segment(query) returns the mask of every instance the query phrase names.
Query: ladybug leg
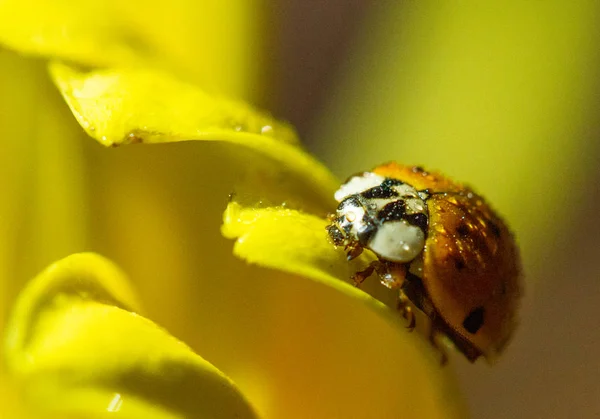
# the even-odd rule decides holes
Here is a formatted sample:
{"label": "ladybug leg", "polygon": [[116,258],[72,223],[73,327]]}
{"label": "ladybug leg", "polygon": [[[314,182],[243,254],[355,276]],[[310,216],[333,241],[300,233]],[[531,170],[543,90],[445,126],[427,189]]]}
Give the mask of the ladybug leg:
{"label": "ladybug leg", "polygon": [[[380,260],[374,260],[365,269],[354,274],[351,278],[356,286],[360,286],[363,282],[375,272],[376,272],[379,278],[380,282],[388,288],[393,289],[399,289],[404,282],[406,270],[403,265],[391,264],[388,262]],[[350,259],[350,252],[353,250],[349,250],[348,256]],[[362,252],[362,248],[358,249]]]}
{"label": "ladybug leg", "polygon": [[436,326],[434,321],[431,325],[429,336],[429,340],[433,347],[439,352],[441,356],[440,361],[440,365],[444,366],[448,364],[449,359],[447,351],[447,346],[445,342],[447,338],[445,334],[440,331]]}
{"label": "ladybug leg", "polygon": [[347,260],[350,261],[354,259],[360,255],[364,249],[360,246],[352,245],[346,245],[345,249],[347,256]]}
{"label": "ladybug leg", "polygon": [[399,294],[397,307],[404,319],[406,319],[408,323],[407,328],[412,332],[416,325],[416,321],[409,297],[405,293],[404,289],[407,284],[406,280],[407,270],[406,266],[402,264],[384,262],[383,260],[376,268],[381,283],[388,288],[393,289],[399,289]]}
{"label": "ladybug leg", "polygon": [[384,261],[379,261],[375,268],[379,277],[381,283],[385,286],[390,289],[401,289],[405,283],[406,277],[406,269],[405,265],[396,263],[391,263]]}
{"label": "ladybug leg", "polygon": [[397,308],[401,313],[404,319],[408,321],[407,327],[411,333],[416,325],[415,315],[413,311],[408,298],[404,292],[400,289]]}
{"label": "ladybug leg", "polygon": [[380,261],[373,261],[363,270],[355,273],[355,274],[351,276],[351,279],[356,287],[360,287],[363,282],[369,277],[371,276],[376,269],[376,265],[378,265]]}

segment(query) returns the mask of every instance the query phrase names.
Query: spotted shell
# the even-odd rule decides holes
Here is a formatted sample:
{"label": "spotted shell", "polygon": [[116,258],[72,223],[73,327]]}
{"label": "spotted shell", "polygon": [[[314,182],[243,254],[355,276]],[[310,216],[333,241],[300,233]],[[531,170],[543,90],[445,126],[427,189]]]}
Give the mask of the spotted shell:
{"label": "spotted shell", "polygon": [[425,171],[421,168],[389,163],[377,167],[372,172],[382,176],[399,180],[429,194],[427,202],[429,221],[423,257],[422,283],[427,297],[431,302],[443,330],[465,354],[471,360],[483,355],[491,360],[503,350],[515,329],[517,309],[522,291],[520,259],[515,239],[503,221],[482,198],[469,188],[438,173]]}

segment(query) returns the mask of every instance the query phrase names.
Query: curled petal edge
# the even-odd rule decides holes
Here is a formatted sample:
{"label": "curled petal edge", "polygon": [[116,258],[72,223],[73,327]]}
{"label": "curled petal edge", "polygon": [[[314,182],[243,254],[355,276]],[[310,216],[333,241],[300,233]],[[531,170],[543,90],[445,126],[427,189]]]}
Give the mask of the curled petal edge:
{"label": "curled petal edge", "polygon": [[[156,71],[135,69],[113,69],[82,72],[59,62],[50,64],[51,76],[77,120],[87,133],[101,144],[112,147],[130,144],[161,144],[185,141],[215,141],[231,145],[234,152],[223,154],[222,170],[231,170],[235,167],[244,167],[249,174],[240,186],[240,195],[250,195],[249,200],[262,200],[277,204],[285,203],[321,215],[336,205],[332,195],[339,182],[326,167],[303,150],[292,127],[244,103],[230,100],[206,93],[197,87],[180,81]],[[260,185],[260,191],[256,191],[256,185]]]}
{"label": "curled petal edge", "polygon": [[138,417],[144,411],[144,417],[155,418],[188,417],[257,418],[254,410],[235,385],[227,376],[157,325],[137,313],[139,305],[122,272],[108,260],[95,254],[85,253],[70,256],[52,265],[34,279],[19,296],[8,325],[5,346],[6,362],[9,374],[20,384],[28,404],[45,413],[101,415],[110,410],[118,410],[126,417]]}

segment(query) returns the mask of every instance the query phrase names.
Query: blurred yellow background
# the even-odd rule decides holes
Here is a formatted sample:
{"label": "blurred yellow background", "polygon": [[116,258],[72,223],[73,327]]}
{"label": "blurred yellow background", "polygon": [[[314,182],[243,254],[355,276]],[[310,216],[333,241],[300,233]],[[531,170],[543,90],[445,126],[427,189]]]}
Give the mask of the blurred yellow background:
{"label": "blurred yellow background", "polygon": [[600,234],[600,165],[599,116],[600,32],[596,30],[597,2],[553,2],[536,3],[516,2],[485,3],[421,2],[417,5],[404,2],[388,7],[373,4],[366,19],[357,14],[363,25],[351,36],[354,42],[316,108],[317,122],[308,122],[310,145],[341,177],[391,159],[440,169],[476,187],[507,219],[521,245],[527,287],[520,329],[504,357],[492,368],[460,365],[459,372],[474,418],[597,417],[600,413],[600,388],[596,382],[600,365],[595,350],[600,342],[600,333],[593,320],[599,316],[600,278]]}
{"label": "blurred yellow background", "polygon": [[[280,0],[271,2],[229,2],[227,6],[190,7],[185,1],[148,5],[144,13],[123,6],[118,12],[136,44],[151,52],[153,61],[183,78],[261,106],[296,125],[307,146],[342,178],[390,159],[436,168],[473,185],[507,218],[522,246],[527,288],[520,329],[504,357],[493,367],[469,364],[454,356],[463,389],[474,418],[591,417],[600,415],[600,387],[596,384],[600,363],[595,355],[600,333],[594,322],[599,317],[600,203],[600,152],[597,116],[600,35],[595,27],[599,7],[593,2],[526,4],[511,1],[489,7],[478,3],[456,6],[451,2],[381,4],[370,0],[315,2]],[[349,304],[333,292],[294,278],[290,289],[262,272],[250,286],[244,280],[249,268],[230,257],[231,243],[222,239],[217,226],[233,179],[219,179],[221,144],[211,144],[105,150],[84,136],[48,79],[42,59],[25,59],[7,50],[0,50],[0,129],[3,151],[0,157],[0,275],[0,326],[4,323],[11,302],[26,281],[54,260],[80,250],[95,250],[116,261],[136,281],[149,316],[226,370],[236,371],[242,388],[256,400],[269,395],[260,391],[261,365],[249,365],[244,359],[268,353],[285,368],[278,354],[299,351],[293,344],[268,346],[268,336],[277,329],[298,328],[299,343],[312,335],[323,336],[336,327],[335,317],[315,325],[321,306],[345,307]],[[302,403],[302,388],[336,385],[336,380],[311,383],[297,370],[290,392],[280,404],[290,406]],[[369,380],[394,380],[394,376],[378,377],[366,363],[355,363],[365,378],[365,389],[352,389],[374,400],[394,397],[391,393],[370,394]],[[275,313],[303,309],[307,296],[316,300],[304,324],[285,318],[272,322]],[[315,355],[313,368],[343,379],[347,365],[320,365],[324,360]],[[378,348],[370,348],[375,372],[385,370],[387,359],[376,358]],[[208,313],[224,313],[218,322],[195,323]],[[307,353],[324,350],[320,341],[301,349]],[[350,362],[362,351],[350,347],[343,359]],[[245,345],[243,357],[231,358],[237,345]],[[214,281],[172,280],[210,276]],[[335,412],[335,406],[324,406],[322,414]],[[248,385],[240,379],[247,368]]]}

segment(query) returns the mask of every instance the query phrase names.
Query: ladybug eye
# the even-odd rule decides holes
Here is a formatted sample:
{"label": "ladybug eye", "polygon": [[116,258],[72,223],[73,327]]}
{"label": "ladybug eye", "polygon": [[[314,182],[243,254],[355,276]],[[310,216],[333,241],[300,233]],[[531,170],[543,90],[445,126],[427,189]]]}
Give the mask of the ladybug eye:
{"label": "ladybug eye", "polygon": [[381,224],[376,231],[369,242],[368,247],[380,257],[390,261],[404,263],[412,261],[415,257],[419,255],[423,249],[425,244],[425,234],[420,228],[409,224],[405,221],[392,221]]}

